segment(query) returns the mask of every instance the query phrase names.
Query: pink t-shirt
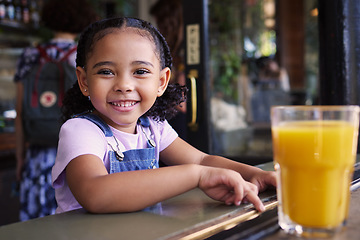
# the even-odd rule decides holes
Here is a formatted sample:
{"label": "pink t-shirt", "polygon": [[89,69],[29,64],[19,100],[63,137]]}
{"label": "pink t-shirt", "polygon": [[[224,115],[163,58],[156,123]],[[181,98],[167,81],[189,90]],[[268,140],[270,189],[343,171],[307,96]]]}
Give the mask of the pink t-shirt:
{"label": "pink t-shirt", "polygon": [[[71,160],[81,155],[90,154],[98,156],[103,162],[109,173],[109,166],[108,151],[112,149],[109,147],[107,139],[101,129],[96,125],[90,121],[82,118],[74,118],[65,122],[61,128],[59,136],[58,152],[55,163],[52,170],[52,181],[58,206],[56,213],[68,211],[82,207],[77,201],[71,192],[67,184],[65,171],[66,167]],[[110,127],[114,135],[122,144],[125,149],[121,149],[122,151],[136,149],[147,148],[147,140],[146,135],[154,140],[156,144],[155,153],[156,159],[159,160],[159,153],[170,145],[178,136],[174,129],[169,125],[167,121],[159,122],[150,119],[150,128],[144,128],[145,135],[138,124],[136,134],[131,134],[119,131],[114,128]]]}

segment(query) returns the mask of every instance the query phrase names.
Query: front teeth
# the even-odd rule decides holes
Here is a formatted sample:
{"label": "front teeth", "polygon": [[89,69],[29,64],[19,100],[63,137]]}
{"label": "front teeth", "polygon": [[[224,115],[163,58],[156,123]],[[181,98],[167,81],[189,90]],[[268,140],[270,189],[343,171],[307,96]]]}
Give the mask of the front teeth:
{"label": "front teeth", "polygon": [[114,103],[114,102],[111,104],[119,107],[129,107],[135,105],[135,102],[126,102]]}

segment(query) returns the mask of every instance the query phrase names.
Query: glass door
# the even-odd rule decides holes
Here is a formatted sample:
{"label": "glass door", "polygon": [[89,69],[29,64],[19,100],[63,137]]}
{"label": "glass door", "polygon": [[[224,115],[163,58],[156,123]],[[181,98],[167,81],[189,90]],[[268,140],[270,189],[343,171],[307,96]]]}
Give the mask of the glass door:
{"label": "glass door", "polygon": [[272,151],[270,123],[270,107],[274,105],[305,104],[313,104],[317,102],[318,49],[316,0],[296,0],[292,1],[280,0],[215,0],[192,1],[184,0],[184,11],[186,50],[186,70],[190,92],[187,106],[189,126],[188,141],[199,148],[212,154],[220,155],[251,164],[257,164],[272,160]]}

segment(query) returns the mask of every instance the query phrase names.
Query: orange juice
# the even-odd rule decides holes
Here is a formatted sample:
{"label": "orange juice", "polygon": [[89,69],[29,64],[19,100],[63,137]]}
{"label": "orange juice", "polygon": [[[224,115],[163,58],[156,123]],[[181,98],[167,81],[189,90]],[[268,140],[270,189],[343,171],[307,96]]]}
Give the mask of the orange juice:
{"label": "orange juice", "polygon": [[275,170],[276,169],[279,179],[278,194],[280,205],[283,214],[294,223],[311,228],[332,228],[341,225],[347,217],[350,191],[349,189],[356,153],[357,131],[359,130],[349,123],[344,121],[323,120],[325,121],[304,121],[284,122],[272,128]]}

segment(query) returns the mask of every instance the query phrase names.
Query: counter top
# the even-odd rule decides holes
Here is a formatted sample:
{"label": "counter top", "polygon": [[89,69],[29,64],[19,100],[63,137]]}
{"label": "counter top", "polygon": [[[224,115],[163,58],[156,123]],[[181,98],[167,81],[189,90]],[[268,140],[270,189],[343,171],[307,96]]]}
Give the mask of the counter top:
{"label": "counter top", "polygon": [[[129,213],[111,214],[92,214],[88,213],[83,210],[77,210],[36,219],[7,225],[0,227],[0,239],[25,239],[29,240],[36,239],[50,239],[54,240],[59,239],[84,239],[88,240],[95,239],[109,240],[114,239],[148,239],[179,239],[183,237],[187,239],[203,238],[212,232],[222,230],[227,227],[257,216],[258,212],[254,210],[252,204],[244,204],[239,207],[233,206],[228,206],[220,202],[212,200],[208,197],[199,189],[195,189],[186,193],[170,199],[161,203],[161,208],[156,207],[152,210]],[[267,208],[273,207],[276,200],[274,191],[269,191],[262,194],[262,198],[265,202]]]}
{"label": "counter top", "polygon": [[[256,227],[257,229],[248,235],[254,239],[272,240],[277,239],[300,239],[285,234],[278,228],[276,211],[277,203],[275,190],[269,190],[259,195],[268,211],[260,214],[254,209],[252,204],[242,204],[238,206],[229,206],[209,198],[200,189],[195,189],[188,192],[167,200],[149,210],[130,213],[108,214],[91,214],[82,209],[23,222],[0,226],[0,239],[9,239],[14,240],[19,239],[36,240],[47,239],[84,239],[88,240],[137,239],[158,239],[162,240],[177,239],[225,239],[216,236],[231,231],[236,234]],[[352,188],[349,217],[347,227],[332,239],[352,240],[360,237],[360,210],[359,206],[360,198],[360,190],[355,183]],[[252,233],[263,233],[258,238],[253,238]],[[270,214],[270,220],[263,221],[264,217]],[[265,169],[272,166],[265,165]]]}

